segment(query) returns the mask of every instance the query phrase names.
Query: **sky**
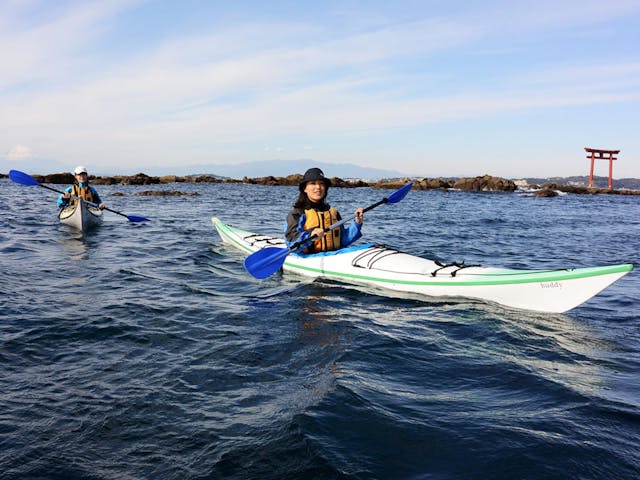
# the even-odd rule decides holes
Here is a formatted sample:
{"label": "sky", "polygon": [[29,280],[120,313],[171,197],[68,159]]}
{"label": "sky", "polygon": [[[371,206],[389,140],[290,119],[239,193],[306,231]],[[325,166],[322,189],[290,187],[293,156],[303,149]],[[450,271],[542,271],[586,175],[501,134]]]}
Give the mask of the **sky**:
{"label": "sky", "polygon": [[[428,177],[490,174],[509,178],[587,175],[590,170],[584,147],[621,150],[614,166],[614,178],[640,177],[640,0],[472,0],[462,1],[408,0],[314,1],[122,0],[98,1],[0,0],[0,173],[15,168],[40,173],[67,171],[82,163],[92,172],[118,174],[160,167],[170,174],[185,166],[215,166],[259,161],[305,159],[332,164],[349,163]],[[594,174],[608,176],[608,162],[597,161]]]}

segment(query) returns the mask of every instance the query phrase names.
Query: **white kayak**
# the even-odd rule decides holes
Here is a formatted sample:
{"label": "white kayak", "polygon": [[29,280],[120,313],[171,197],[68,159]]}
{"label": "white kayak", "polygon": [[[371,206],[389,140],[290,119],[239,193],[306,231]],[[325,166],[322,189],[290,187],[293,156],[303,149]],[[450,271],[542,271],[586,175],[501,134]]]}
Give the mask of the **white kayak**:
{"label": "white kayak", "polygon": [[103,221],[103,214],[102,210],[79,198],[75,204],[62,208],[58,214],[60,222],[84,232],[96,226],[100,225]]}
{"label": "white kayak", "polygon": [[[446,264],[408,254],[386,246],[363,244],[345,248],[338,251],[307,255],[294,252],[287,256],[282,267],[284,272],[291,272],[305,276],[330,279],[349,284],[373,286],[387,291],[404,292],[429,297],[462,297],[497,303],[506,306],[526,310],[561,313],[576,307],[588,300],[632,270],[633,264],[621,264],[608,266],[551,270],[520,270],[453,263]],[[267,247],[287,248],[284,239],[250,232],[223,223],[217,217],[212,217],[211,221],[224,242],[229,243],[248,254]]]}

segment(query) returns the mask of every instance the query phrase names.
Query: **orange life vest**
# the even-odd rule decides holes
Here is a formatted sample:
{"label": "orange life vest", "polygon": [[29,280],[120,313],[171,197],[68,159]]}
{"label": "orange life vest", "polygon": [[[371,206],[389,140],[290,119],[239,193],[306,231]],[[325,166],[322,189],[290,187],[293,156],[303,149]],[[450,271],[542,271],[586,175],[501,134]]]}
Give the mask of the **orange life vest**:
{"label": "orange life vest", "polygon": [[89,202],[95,203],[95,201],[93,193],[89,186],[85,185],[81,187],[77,184],[73,184],[71,193],[72,197],[69,201],[69,205],[74,205],[77,203],[77,199],[73,198],[74,196],[79,197]]}
{"label": "orange life vest", "polygon": [[[338,222],[339,218],[337,210],[332,207],[326,211],[320,211],[313,209],[308,209],[304,211],[306,217],[303,228],[308,231],[317,228],[325,229]],[[309,253],[336,250],[340,249],[341,243],[340,233],[341,228],[336,228],[328,232],[326,232],[322,239],[315,240],[312,245],[304,250],[305,253]]]}

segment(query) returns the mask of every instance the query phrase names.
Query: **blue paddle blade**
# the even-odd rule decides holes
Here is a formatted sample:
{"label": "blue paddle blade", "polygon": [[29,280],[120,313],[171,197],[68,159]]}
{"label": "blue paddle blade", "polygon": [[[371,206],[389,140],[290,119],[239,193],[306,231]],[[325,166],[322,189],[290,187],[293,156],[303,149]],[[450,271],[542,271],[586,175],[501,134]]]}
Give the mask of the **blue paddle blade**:
{"label": "blue paddle blade", "polygon": [[244,262],[245,269],[254,277],[258,279],[263,279],[269,277],[281,268],[286,258],[290,252],[289,248],[268,247],[259,250],[253,253],[246,258]]}
{"label": "blue paddle blade", "polygon": [[127,219],[131,222],[137,223],[142,222],[146,222],[151,220],[149,219],[144,217],[132,215],[126,215]]}
{"label": "blue paddle blade", "polygon": [[36,186],[40,185],[34,178],[27,174],[23,172],[16,170],[10,170],[9,174],[9,178],[16,183],[29,186]]}
{"label": "blue paddle blade", "polygon": [[387,203],[397,203],[401,201],[407,194],[412,188],[413,182],[410,182],[405,185],[391,194],[387,198]]}

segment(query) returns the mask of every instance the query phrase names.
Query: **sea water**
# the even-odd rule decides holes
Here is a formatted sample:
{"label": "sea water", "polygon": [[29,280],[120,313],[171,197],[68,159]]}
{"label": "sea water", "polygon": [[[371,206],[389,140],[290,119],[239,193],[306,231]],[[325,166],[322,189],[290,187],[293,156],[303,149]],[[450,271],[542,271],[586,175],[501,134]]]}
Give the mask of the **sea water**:
{"label": "sea water", "polygon": [[[0,479],[398,479],[631,479],[640,477],[640,273],[640,197],[572,195],[539,199],[524,194],[411,191],[401,203],[381,206],[366,214],[363,241],[382,243],[416,255],[450,261],[515,268],[557,268],[634,263],[637,269],[590,301],[566,314],[531,313],[473,301],[392,297],[331,282],[308,280],[278,273],[260,282],[244,272],[241,252],[223,243],[210,223],[210,216],[247,230],[280,235],[285,215],[297,196],[297,188],[231,184],[191,184],[98,187],[106,204],[117,211],[150,218],[152,222],[135,224],[106,211],[104,225],[83,237],[57,222],[54,194],[37,187],[22,186],[0,179],[0,433]],[[380,200],[389,190],[331,188],[329,201],[345,215]],[[148,189],[178,190],[198,196],[138,196]]]}

